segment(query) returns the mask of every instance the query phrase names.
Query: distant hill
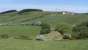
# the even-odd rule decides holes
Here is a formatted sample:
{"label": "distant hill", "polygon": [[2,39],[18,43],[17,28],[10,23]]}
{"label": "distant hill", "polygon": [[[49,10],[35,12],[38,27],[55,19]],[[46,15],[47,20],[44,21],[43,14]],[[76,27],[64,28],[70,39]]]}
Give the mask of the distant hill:
{"label": "distant hill", "polygon": [[1,12],[0,14],[4,14],[8,13],[17,12],[16,10],[9,10],[7,11]]}
{"label": "distant hill", "polygon": [[18,14],[21,14],[27,12],[38,11],[42,11],[44,10],[36,9],[24,9],[18,12]]}
{"label": "distant hill", "polygon": [[[20,10],[19,12],[14,10],[7,11],[3,13],[3,11],[0,15],[0,24],[31,24],[36,22],[43,21],[48,23],[54,26],[55,25],[57,25],[59,23],[67,23],[72,25],[75,24],[85,21],[87,21],[88,19],[88,15],[84,14],[86,15],[82,14],[73,14],[75,15],[67,14],[64,15],[60,12],[52,12],[40,10],[33,10],[35,9],[31,10],[33,9],[27,9],[31,11],[24,10],[26,11],[22,10],[23,12],[22,13],[24,14],[21,15],[17,13],[22,12]],[[14,13],[15,11],[16,13]]]}

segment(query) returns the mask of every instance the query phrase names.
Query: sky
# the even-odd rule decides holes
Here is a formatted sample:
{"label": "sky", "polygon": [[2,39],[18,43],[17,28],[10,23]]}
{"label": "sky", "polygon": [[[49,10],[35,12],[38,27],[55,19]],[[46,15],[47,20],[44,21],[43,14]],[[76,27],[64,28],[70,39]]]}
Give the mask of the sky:
{"label": "sky", "polygon": [[17,9],[15,10],[29,9],[33,9],[31,8],[36,9],[42,9],[46,11],[65,11],[78,12],[88,12],[88,5],[87,7],[88,3],[88,0],[0,0],[0,12],[8,10]]}

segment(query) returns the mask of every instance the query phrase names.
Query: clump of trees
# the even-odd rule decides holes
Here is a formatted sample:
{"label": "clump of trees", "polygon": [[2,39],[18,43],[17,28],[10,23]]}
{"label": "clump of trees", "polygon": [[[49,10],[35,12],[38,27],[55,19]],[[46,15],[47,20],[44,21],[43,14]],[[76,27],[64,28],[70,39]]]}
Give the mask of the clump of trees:
{"label": "clump of trees", "polygon": [[4,14],[8,13],[17,12],[16,10],[9,10],[7,11],[1,12],[0,14]]}
{"label": "clump of trees", "polygon": [[72,36],[77,39],[81,39],[88,38],[88,22],[84,22],[82,23],[77,25],[73,27],[72,32],[73,32]]}
{"label": "clump of trees", "polygon": [[[63,38],[66,39],[70,39],[71,37],[72,29],[69,24],[61,23],[63,24],[59,24],[55,27],[55,31],[59,31],[57,32],[61,33],[62,36],[63,34]],[[41,34],[47,34],[51,32],[51,29],[49,24],[43,22],[41,25],[40,35]]]}
{"label": "clump of trees", "polygon": [[70,25],[65,23],[61,23],[63,24],[59,24],[55,27],[55,31],[58,31],[63,37],[63,39],[71,39],[71,37],[72,29]]}
{"label": "clump of trees", "polygon": [[24,9],[18,12],[18,14],[21,14],[27,12],[37,11],[41,11],[40,12],[44,10],[38,9]]}
{"label": "clump of trees", "polygon": [[71,29],[70,25],[63,23],[62,24],[58,24],[55,29],[55,31],[57,31],[61,33],[63,35],[66,33],[71,33]]}
{"label": "clump of trees", "polygon": [[41,27],[40,34],[48,34],[51,30],[50,29],[50,25],[44,22],[42,22],[41,26],[40,24]]}
{"label": "clump of trees", "polygon": [[[66,24],[59,24],[57,25],[55,30],[61,33],[65,39],[70,37],[72,39],[83,39],[88,38],[88,22],[82,22],[79,24],[75,24],[75,25],[70,27],[70,25]],[[69,33],[71,34],[68,34]]]}

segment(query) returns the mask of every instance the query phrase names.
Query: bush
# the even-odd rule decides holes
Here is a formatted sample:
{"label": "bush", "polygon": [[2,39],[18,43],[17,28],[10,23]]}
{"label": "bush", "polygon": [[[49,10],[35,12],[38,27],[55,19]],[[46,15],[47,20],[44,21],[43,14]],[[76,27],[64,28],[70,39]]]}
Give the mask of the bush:
{"label": "bush", "polygon": [[55,29],[55,31],[57,31],[61,33],[63,35],[66,33],[71,33],[71,29],[70,25],[64,23],[62,24],[58,24]]}
{"label": "bush", "polygon": [[9,38],[8,34],[3,34],[1,35],[0,36],[0,37],[4,39],[8,39]]}
{"label": "bush", "polygon": [[41,29],[40,34],[48,34],[50,31],[50,25],[46,23],[42,23],[41,25]]}
{"label": "bush", "polygon": [[81,39],[88,38],[88,22],[84,22],[80,24],[79,24],[74,27],[73,28],[72,30],[73,34],[72,34],[74,38]]}
{"label": "bush", "polygon": [[31,40],[28,36],[22,35],[18,35],[20,36],[16,36],[15,39],[20,39],[27,40]]}

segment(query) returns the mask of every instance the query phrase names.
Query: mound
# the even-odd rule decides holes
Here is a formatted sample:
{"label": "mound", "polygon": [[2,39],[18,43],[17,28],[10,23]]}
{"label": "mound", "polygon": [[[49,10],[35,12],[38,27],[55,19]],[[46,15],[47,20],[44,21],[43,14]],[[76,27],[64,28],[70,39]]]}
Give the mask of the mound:
{"label": "mound", "polygon": [[51,31],[51,32],[47,34],[39,35],[35,38],[38,40],[44,40],[42,41],[51,40],[62,40],[63,38],[63,37],[59,32],[55,31]]}
{"label": "mound", "polygon": [[48,34],[47,35],[48,39],[51,40],[62,40],[63,38],[63,37],[59,32],[55,31],[52,31]]}

